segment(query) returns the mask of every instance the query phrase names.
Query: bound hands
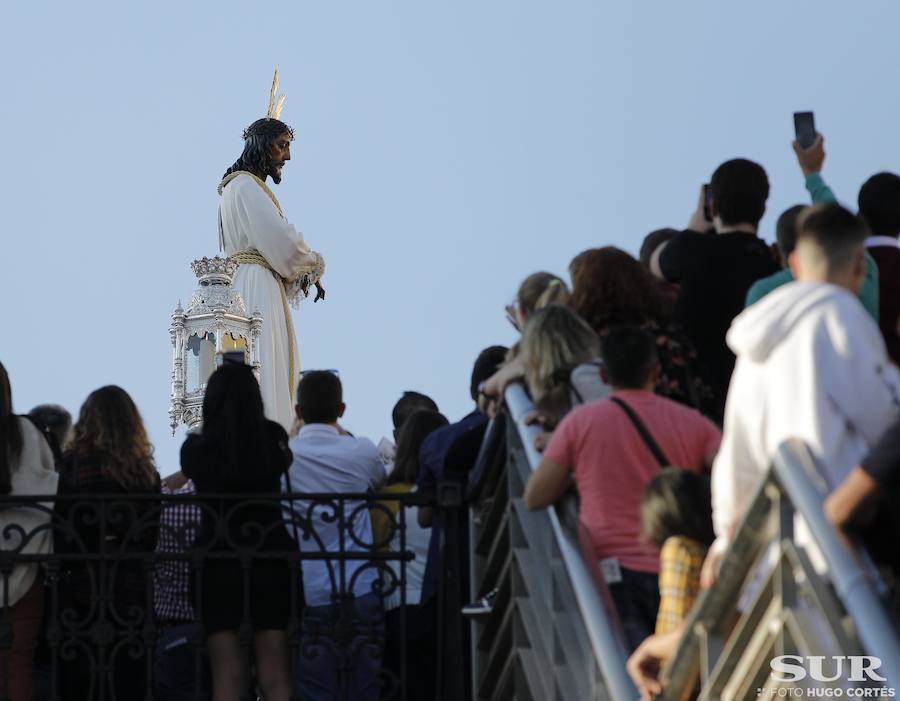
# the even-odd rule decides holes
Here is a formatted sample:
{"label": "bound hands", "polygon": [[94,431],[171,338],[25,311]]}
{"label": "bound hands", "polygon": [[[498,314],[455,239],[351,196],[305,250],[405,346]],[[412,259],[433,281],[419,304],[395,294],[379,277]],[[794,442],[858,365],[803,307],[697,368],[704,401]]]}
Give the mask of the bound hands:
{"label": "bound hands", "polygon": [[[325,299],[325,288],[318,279],[315,283],[316,295],[314,299],[314,303],[319,301],[320,299],[324,301]],[[308,295],[309,289],[308,279],[302,284],[302,291],[304,295]]]}

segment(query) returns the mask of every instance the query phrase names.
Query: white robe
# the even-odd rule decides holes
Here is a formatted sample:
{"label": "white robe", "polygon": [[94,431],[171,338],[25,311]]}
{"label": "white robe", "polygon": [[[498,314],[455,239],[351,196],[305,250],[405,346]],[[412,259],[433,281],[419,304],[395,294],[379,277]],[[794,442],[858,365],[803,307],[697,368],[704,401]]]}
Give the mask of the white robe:
{"label": "white robe", "polygon": [[825,283],[791,282],[773,292],[735,318],[726,338],[737,359],[726,402],[723,438],[712,470],[712,497],[717,549],[727,547],[731,526],[740,519],[780,444],[789,437],[801,438],[822,463],[827,481],[835,487],[867,453],[886,428],[900,418],[900,375],[887,356],[880,330],[855,296],[841,288]]}
{"label": "white robe", "polygon": [[[243,174],[237,176],[224,187],[220,207],[220,225],[225,255],[230,255],[249,249],[256,249],[282,278],[291,279],[322,260],[305,242],[302,234],[283,217],[273,201],[251,175]],[[289,377],[292,347],[288,334],[280,281],[262,265],[244,263],[238,267],[233,280],[233,287],[243,298],[249,316],[258,309],[264,320],[259,342],[260,364],[260,385],[266,417],[279,423],[289,432],[293,422],[295,397],[300,365],[298,352],[293,359],[294,377]]]}

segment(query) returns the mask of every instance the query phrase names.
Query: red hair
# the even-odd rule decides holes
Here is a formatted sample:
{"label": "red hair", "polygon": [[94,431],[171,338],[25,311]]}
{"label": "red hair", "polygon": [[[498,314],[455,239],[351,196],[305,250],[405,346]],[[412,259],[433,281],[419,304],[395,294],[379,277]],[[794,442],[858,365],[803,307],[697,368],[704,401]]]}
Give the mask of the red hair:
{"label": "red hair", "polygon": [[669,313],[668,306],[650,273],[631,255],[615,247],[603,247],[585,252],[579,262],[579,266],[574,282],[570,305],[598,334],[613,325],[640,325],[649,321],[663,325],[668,321]]}

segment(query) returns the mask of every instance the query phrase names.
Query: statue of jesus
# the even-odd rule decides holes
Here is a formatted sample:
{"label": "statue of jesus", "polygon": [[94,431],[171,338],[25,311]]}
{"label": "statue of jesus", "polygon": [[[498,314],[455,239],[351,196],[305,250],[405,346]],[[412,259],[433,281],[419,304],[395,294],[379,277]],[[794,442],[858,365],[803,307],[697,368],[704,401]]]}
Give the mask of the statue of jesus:
{"label": "statue of jesus", "polygon": [[290,309],[291,304],[296,307],[312,285],[316,288],[315,302],[326,297],[321,281],[324,272],[324,260],[320,254],[310,249],[300,232],[288,222],[276,197],[266,183],[270,176],[275,184],[281,183],[283,166],[289,159],[294,130],[278,119],[283,98],[275,109],[276,72],[267,117],[255,121],[244,132],[244,149],[237,161],[226,171],[217,191],[222,197],[219,210],[220,246],[228,256],[240,264],[233,280],[233,286],[243,297],[248,313],[259,310],[263,317],[263,328],[259,343],[261,372],[260,385],[266,416],[290,430],[293,422],[295,395],[299,374],[299,357]]}

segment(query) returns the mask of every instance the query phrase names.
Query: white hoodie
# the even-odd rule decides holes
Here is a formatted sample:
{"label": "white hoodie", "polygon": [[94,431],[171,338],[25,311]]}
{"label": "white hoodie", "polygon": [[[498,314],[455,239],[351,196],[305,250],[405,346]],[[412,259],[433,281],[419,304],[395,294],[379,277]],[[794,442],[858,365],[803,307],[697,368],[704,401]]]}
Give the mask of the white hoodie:
{"label": "white hoodie", "polygon": [[802,439],[820,461],[832,486],[836,486],[865,455],[883,431],[900,416],[900,374],[888,358],[880,331],[856,297],[841,287],[825,283],[791,282],[774,291],[736,317],[727,335],[727,343],[737,356],[726,403],[723,437],[712,471],[713,513],[718,549],[728,545],[730,527],[739,520],[767,470],[779,445],[790,436]]}

